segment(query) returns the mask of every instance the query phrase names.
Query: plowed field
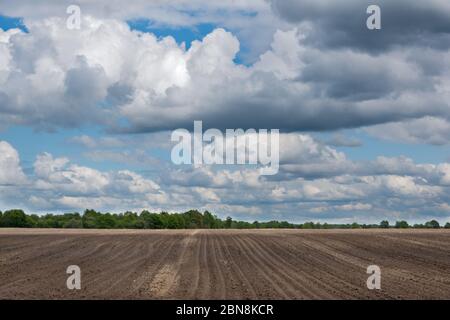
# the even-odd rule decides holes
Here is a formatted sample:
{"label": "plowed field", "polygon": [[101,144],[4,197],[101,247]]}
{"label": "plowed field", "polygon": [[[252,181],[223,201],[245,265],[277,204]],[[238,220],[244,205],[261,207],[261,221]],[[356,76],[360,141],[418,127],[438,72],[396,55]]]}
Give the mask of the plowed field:
{"label": "plowed field", "polygon": [[[445,230],[212,230],[182,230],[178,231],[158,230],[139,231],[135,230],[82,230],[0,229],[0,299],[73,299],[322,299],[450,299],[450,232]],[[66,286],[66,268],[70,265],[78,265],[81,269],[81,290],[68,290]],[[365,272],[370,264],[381,267],[381,290],[369,290],[365,284],[369,275]]]}

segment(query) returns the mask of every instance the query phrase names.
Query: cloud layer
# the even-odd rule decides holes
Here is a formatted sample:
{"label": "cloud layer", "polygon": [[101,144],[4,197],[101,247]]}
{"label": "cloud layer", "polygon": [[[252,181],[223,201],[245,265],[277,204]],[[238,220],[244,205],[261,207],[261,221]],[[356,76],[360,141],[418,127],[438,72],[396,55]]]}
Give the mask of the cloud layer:
{"label": "cloud layer", "polygon": [[[347,221],[354,220],[375,222],[380,219],[400,219],[418,220],[428,217],[444,219],[450,215],[447,204],[450,200],[450,164],[417,164],[407,158],[391,158],[381,157],[369,162],[357,162],[348,160],[344,154],[326,146],[306,135],[290,134],[281,136],[281,161],[280,174],[274,177],[261,176],[258,169],[243,166],[239,167],[222,166],[216,167],[206,166],[196,169],[189,167],[171,167],[150,178],[129,170],[122,170],[105,172],[71,163],[68,158],[56,158],[48,153],[38,154],[33,166],[33,173],[25,176],[20,166],[20,159],[17,152],[9,143],[2,141],[0,145],[4,152],[0,153],[0,176],[2,180],[0,202],[11,203],[42,212],[48,211],[81,210],[87,207],[106,210],[160,210],[168,208],[172,210],[186,210],[190,208],[209,209],[223,216],[229,214],[250,220],[267,219],[281,217],[297,221],[310,220]],[[303,148],[295,150],[301,140]]]}
{"label": "cloud layer", "polygon": [[311,27],[300,24],[285,31],[278,30],[274,35],[271,47],[251,66],[236,64],[234,60],[241,44],[233,34],[223,29],[216,29],[199,41],[194,41],[188,51],[169,37],[158,39],[154,35],[130,30],[127,23],[84,16],[81,30],[66,30],[64,19],[56,18],[34,21],[28,25],[29,33],[13,31],[1,32],[1,50],[5,53],[0,65],[0,110],[3,124],[26,124],[42,129],[78,127],[90,122],[116,132],[148,132],[192,126],[194,120],[201,119],[207,127],[226,128],[277,128],[287,131],[325,131],[407,121],[432,117],[447,123],[450,114],[448,84],[450,65],[450,54],[439,47],[428,46],[424,49],[415,43],[386,49],[376,54],[350,46],[342,48],[321,48],[310,42]]}
{"label": "cloud layer", "polygon": [[[220,214],[249,219],[329,220],[334,221],[422,220],[429,217],[444,219],[450,216],[450,164],[444,161],[424,163],[403,155],[385,157],[383,147],[369,160],[355,160],[343,150],[365,148],[365,141],[355,134],[363,132],[383,141],[444,146],[450,141],[450,3],[445,0],[412,3],[406,0],[378,1],[382,11],[382,30],[370,31],[366,27],[368,1],[287,0],[253,1],[132,1],[125,8],[116,1],[79,1],[82,11],[81,30],[67,30],[66,2],[45,1],[41,11],[31,0],[1,4],[1,14],[23,17],[28,31],[0,29],[0,128],[6,130],[22,127],[49,132],[78,132],[65,141],[80,148],[80,158],[97,163],[96,168],[77,164],[68,157],[52,155],[51,150],[42,150],[32,159],[25,159],[32,167],[26,169],[13,142],[0,141],[0,203],[1,207],[20,206],[39,212],[83,209],[87,207],[106,210],[144,209],[165,210],[209,209]],[[194,120],[202,120],[204,128],[281,129],[280,173],[272,177],[260,176],[257,169],[249,167],[174,167],[167,159],[170,131],[179,128],[192,129]],[[187,45],[174,39],[131,29],[126,20],[146,19],[153,28],[195,28],[203,22],[214,26],[211,32]],[[321,142],[314,136],[319,132],[333,133]],[[120,168],[97,169],[106,163],[120,164]],[[355,138],[346,136],[341,129],[350,129]],[[238,56],[243,50],[247,56],[244,64]],[[88,135],[95,130],[103,133],[96,136]]]}

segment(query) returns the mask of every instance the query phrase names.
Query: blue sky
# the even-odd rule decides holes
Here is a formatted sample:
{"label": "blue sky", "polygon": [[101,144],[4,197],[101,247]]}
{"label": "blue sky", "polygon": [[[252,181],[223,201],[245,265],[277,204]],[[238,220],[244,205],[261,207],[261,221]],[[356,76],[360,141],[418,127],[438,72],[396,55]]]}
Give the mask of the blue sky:
{"label": "blue sky", "polygon": [[[272,0],[208,6],[200,9],[194,3],[183,7],[138,3],[125,9],[112,8],[106,13],[94,5],[83,5],[80,30],[68,31],[65,25],[67,15],[61,6],[48,3],[46,13],[33,9],[33,4],[0,6],[0,105],[0,148],[2,152],[0,174],[0,210],[19,206],[36,213],[81,210],[88,207],[113,211],[147,209],[177,211],[196,208],[247,220],[287,219],[297,222],[308,220],[346,222],[375,222],[381,219],[395,220],[403,218],[413,221],[435,218],[444,221],[450,216],[449,196],[450,176],[450,115],[446,87],[450,82],[447,61],[450,32],[436,33],[432,22],[416,27],[401,19],[396,28],[370,35],[354,18],[345,0],[341,17],[323,11],[321,20],[313,20],[322,7],[319,2],[317,10],[305,11],[302,2],[295,4]],[[281,129],[280,172],[274,177],[258,176],[253,167],[217,166],[198,168],[174,165],[170,159],[171,148],[170,133],[177,128],[191,128],[194,120],[202,120],[207,128]],[[440,17],[434,19],[439,23],[445,3],[437,1],[430,10]],[[390,13],[388,23],[398,8],[382,3]],[[411,19],[423,12],[420,6],[410,11]],[[335,28],[342,36],[334,38],[327,28]],[[395,33],[412,30],[407,40]],[[134,31],[144,32],[149,38],[140,37]],[[305,27],[304,21],[317,21]],[[11,184],[12,176],[17,177],[17,183]]]}
{"label": "blue sky", "polygon": [[27,31],[22,18],[13,17],[3,16],[5,15],[0,15],[0,29],[1,27],[4,31],[15,28],[18,28],[24,31]]}

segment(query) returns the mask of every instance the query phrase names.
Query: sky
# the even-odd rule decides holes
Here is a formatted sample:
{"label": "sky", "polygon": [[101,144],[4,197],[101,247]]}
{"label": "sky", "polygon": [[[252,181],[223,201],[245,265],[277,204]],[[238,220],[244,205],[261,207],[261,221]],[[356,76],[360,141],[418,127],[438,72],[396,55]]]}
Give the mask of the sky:
{"label": "sky", "polygon": [[[442,223],[450,220],[450,3],[446,0],[419,2],[396,0],[361,1],[357,0],[270,0],[214,1],[196,0],[120,1],[0,0],[0,211],[18,207],[37,214],[82,211],[86,208],[114,212],[147,210],[177,212],[191,209],[208,210],[223,218],[227,216],[248,221],[287,220],[293,222],[377,223],[382,220],[420,222],[436,219]],[[254,166],[238,165],[175,165],[171,160],[171,132],[179,128],[192,129],[195,120],[202,120],[204,128],[231,129],[280,129],[280,167],[277,175],[265,176]],[[375,3],[381,8],[381,30],[368,30],[366,7]],[[67,28],[69,5],[77,5],[81,10],[79,30]]]}

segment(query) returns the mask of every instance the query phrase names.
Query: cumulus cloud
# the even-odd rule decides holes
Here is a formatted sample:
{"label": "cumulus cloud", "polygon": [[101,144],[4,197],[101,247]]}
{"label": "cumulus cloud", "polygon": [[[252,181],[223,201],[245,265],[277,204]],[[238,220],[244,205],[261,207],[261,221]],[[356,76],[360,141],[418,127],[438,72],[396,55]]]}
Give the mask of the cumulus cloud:
{"label": "cumulus cloud", "polygon": [[[48,153],[39,154],[34,163],[34,172],[26,177],[22,171],[18,154],[10,144],[2,143],[3,154],[11,154],[8,166],[16,169],[16,176],[22,176],[27,182],[25,186],[3,185],[0,198],[38,211],[79,210],[89,207],[101,210],[117,211],[131,209],[187,210],[191,208],[210,210],[222,215],[236,214],[247,219],[290,219],[294,221],[309,220],[358,219],[357,212],[367,221],[374,221],[381,218],[406,217],[420,218],[425,212],[430,216],[439,217],[448,214],[445,204],[449,202],[450,164],[416,164],[411,159],[378,157],[367,165],[348,160],[345,155],[305,135],[289,134],[283,138],[286,148],[281,148],[286,163],[281,166],[282,173],[274,180],[260,175],[259,170],[248,167],[220,167],[206,166],[196,169],[167,167],[152,179],[130,170],[104,171],[74,164],[68,158],[60,157],[56,158]],[[311,176],[311,169],[285,172],[284,165],[307,165],[313,162],[326,166],[341,161],[343,166],[334,172],[319,170],[316,177]],[[289,151],[295,141],[302,141],[307,146],[296,154]],[[298,212],[293,217],[291,212]]]}
{"label": "cumulus cloud", "polygon": [[136,173],[127,170],[123,170],[115,172],[103,172],[87,167],[71,164],[67,158],[53,158],[52,154],[45,153],[38,156],[34,164],[34,169],[36,178],[35,185],[39,190],[47,190],[61,192],[66,195],[73,196],[95,196],[127,195],[144,194],[154,192],[158,193],[159,185],[151,180],[147,179]]}
{"label": "cumulus cloud", "polygon": [[[275,33],[271,48],[253,65],[245,66],[235,63],[234,59],[241,45],[233,33],[218,28],[199,41],[194,41],[188,51],[178,44],[170,37],[159,39],[153,35],[130,30],[126,23],[115,20],[102,20],[85,16],[82,30],[66,30],[64,19],[52,18],[29,23],[29,33],[18,32],[4,37],[7,41],[1,49],[8,51],[9,58],[1,69],[3,79],[7,79],[0,91],[0,109],[3,123],[27,124],[40,128],[48,129],[94,123],[119,132],[150,132],[192,127],[193,120],[202,119],[206,127],[225,128],[276,128],[288,131],[309,130],[332,130],[340,128],[352,128],[432,116],[440,118],[449,117],[448,92],[445,87],[450,64],[450,55],[431,48],[428,53],[430,58],[420,58],[414,47],[398,48],[376,55],[349,49],[320,50],[306,42],[308,30],[301,27]],[[438,69],[430,67],[432,57],[439,57],[444,66]]]}
{"label": "cumulus cloud", "polygon": [[[214,190],[216,195],[220,195],[220,204],[246,207],[249,211],[255,208],[274,217],[290,217],[294,219],[322,219],[326,220],[349,217],[358,221],[358,216],[374,220],[386,218],[391,220],[401,217],[417,219],[424,215],[439,217],[445,214],[444,205],[448,200],[448,164],[419,164],[406,157],[385,157],[381,156],[369,161],[352,161],[344,154],[306,135],[292,134],[285,134],[280,136],[281,165],[279,174],[273,177],[260,176],[257,170],[247,168],[215,167],[207,166],[199,168],[179,169],[162,179],[163,187],[178,192],[187,188]],[[220,207],[213,205],[214,201],[196,198],[210,209]],[[293,211],[297,212],[297,216],[288,214]]]}
{"label": "cumulus cloud", "polygon": [[106,174],[90,168],[69,164],[69,160],[66,158],[53,158],[49,153],[45,153],[38,156],[34,164],[34,168],[37,179],[36,184],[39,189],[48,190],[58,190],[67,194],[90,195],[97,195],[102,194],[110,182]]}
{"label": "cumulus cloud", "polygon": [[7,185],[18,185],[22,184],[26,182],[26,178],[24,173],[20,165],[20,160],[19,156],[17,152],[8,142],[4,141],[0,141],[0,186]]}
{"label": "cumulus cloud", "polygon": [[71,163],[68,158],[54,158],[49,152],[38,155],[34,163],[34,174],[27,177],[22,170],[18,153],[8,142],[0,141],[0,186],[2,190],[1,198],[8,202],[14,200],[29,208],[37,208],[38,210],[83,209],[89,204],[97,204],[96,208],[125,208],[125,204],[129,204],[131,208],[156,206],[167,201],[165,193],[156,182],[137,173],[127,170],[104,172],[91,168]]}
{"label": "cumulus cloud", "polygon": [[399,141],[408,143],[421,144],[446,145],[450,143],[450,122],[445,119],[433,117],[426,117],[408,121],[384,124],[366,128],[366,131],[370,134],[378,138],[391,141]]}

